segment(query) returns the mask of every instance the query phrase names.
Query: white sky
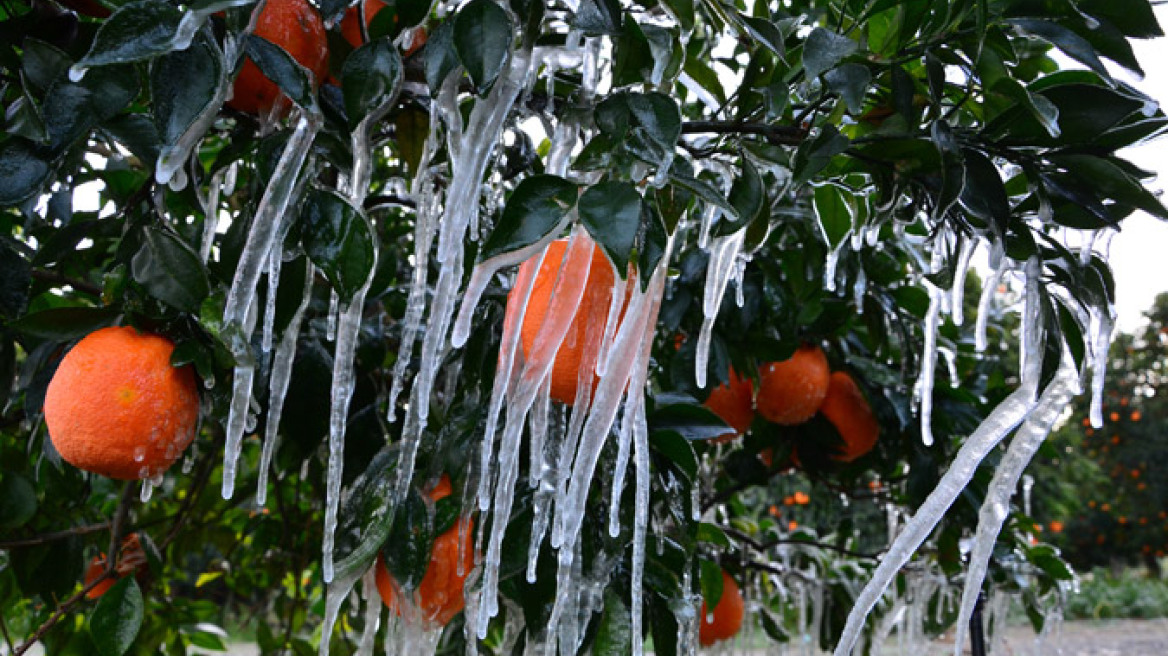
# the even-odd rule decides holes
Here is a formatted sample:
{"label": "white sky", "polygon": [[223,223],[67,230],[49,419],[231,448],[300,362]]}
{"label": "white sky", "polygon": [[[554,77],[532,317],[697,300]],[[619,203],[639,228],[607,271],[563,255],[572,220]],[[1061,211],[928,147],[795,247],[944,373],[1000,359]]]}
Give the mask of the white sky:
{"label": "white sky", "polygon": [[[1122,224],[1122,229],[1111,242],[1110,259],[1116,278],[1118,323],[1119,330],[1130,332],[1144,324],[1142,313],[1150,307],[1156,295],[1168,289],[1168,224],[1139,211]],[[1141,90],[1168,107],[1168,69],[1162,65],[1168,58],[1168,36],[1152,40],[1134,40],[1134,50],[1146,73],[1144,80],[1133,80],[1130,75],[1118,73]],[[1158,177],[1150,183],[1156,192],[1164,192],[1168,178],[1168,137],[1125,151],[1123,155],[1141,167],[1157,173]],[[1159,5],[1154,8],[1160,25],[1168,29],[1168,5]]]}

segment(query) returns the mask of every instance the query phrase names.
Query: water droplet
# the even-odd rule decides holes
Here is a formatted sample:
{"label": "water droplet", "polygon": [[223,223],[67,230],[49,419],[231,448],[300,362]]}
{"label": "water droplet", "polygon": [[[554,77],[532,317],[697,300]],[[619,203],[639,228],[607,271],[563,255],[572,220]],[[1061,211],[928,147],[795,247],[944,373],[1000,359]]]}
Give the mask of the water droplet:
{"label": "water droplet", "polygon": [[139,446],[134,449],[133,456],[134,462],[142,462],[145,457],[145,452],[146,450],[144,446]]}
{"label": "water droplet", "polygon": [[69,68],[68,76],[71,82],[77,83],[81,82],[89,69],[86,66],[75,65]]}

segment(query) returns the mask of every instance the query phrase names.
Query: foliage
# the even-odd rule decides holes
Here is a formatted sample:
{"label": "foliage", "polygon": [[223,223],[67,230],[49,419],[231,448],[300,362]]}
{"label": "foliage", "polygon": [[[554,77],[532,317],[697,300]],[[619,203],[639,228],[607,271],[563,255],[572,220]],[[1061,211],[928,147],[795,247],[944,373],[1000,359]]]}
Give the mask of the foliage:
{"label": "foliage", "polygon": [[[454,482],[454,499],[471,498],[501,335],[507,283],[490,279],[465,346],[443,353],[409,495],[393,497],[391,476],[410,454],[398,416],[411,404],[390,394],[395,365],[418,370],[412,341],[402,348],[416,264],[424,283],[439,278],[439,263],[414,253],[421,195],[408,184],[430,169],[440,191],[463,156],[437,137],[491,101],[514,62],[534,58],[529,87],[486,144],[492,165],[471,181],[481,218],[465,242],[465,278],[474,262],[527,248],[578,219],[623,274],[634,263],[643,288],[667,253],[671,276],[653,344],[646,415],[652,469],[643,602],[645,628],[659,654],[675,653],[717,562],[755,593],[758,624],[777,642],[809,629],[788,586],[795,582],[828,599],[812,640],[830,648],[886,537],[887,520],[918,508],[963,439],[1018,382],[999,345],[1009,336],[998,317],[990,324],[995,348],[978,354],[972,325],[943,319],[938,342],[954,355],[954,379],[941,376],[932,392],[934,445],[924,446],[911,388],[922,371],[930,302],[948,294],[966,311],[963,246],[989,241],[1016,264],[1036,257],[1046,267],[1038,307],[1047,320],[1044,382],[1049,382],[1065,344],[1079,365],[1086,360],[1087,311],[1107,307],[1115,293],[1106,261],[1070,253],[1056,237],[1064,229],[1109,230],[1137,209],[1168,217],[1141,181],[1150,176],[1114,153],[1162,133],[1168,119],[1145,95],[1110,74],[1100,58],[1139,72],[1129,41],[1161,34],[1148,2],[977,0],[734,2],[715,0],[431,3],[401,0],[367,28],[373,41],[355,50],[332,29],[329,78],[317,81],[275,44],[243,34],[253,2],[108,1],[109,18],[80,17],[46,0],[0,2],[5,120],[0,154],[0,491],[0,613],[9,636],[40,636],[51,653],[180,653],[219,645],[213,625],[258,617],[257,642],[264,653],[352,652],[366,618],[357,612],[321,636],[325,594],[320,553],[325,506],[334,358],[348,372],[331,324],[338,308],[354,301],[359,325],[348,409],[341,470],[346,497],[337,534],[337,572],[364,571],[386,542],[418,556],[451,510],[428,504],[419,492],[446,472]],[[65,350],[88,331],[125,323],[167,335],[178,344],[173,364],[193,364],[204,384],[202,430],[182,466],[171,471],[149,502],[132,502],[137,490],[62,464],[40,418],[45,388]],[[727,448],[704,442],[727,429],[699,404],[709,392],[694,381],[710,275],[708,240],[739,239],[747,259],[716,312],[705,378],[714,385],[790,355],[806,341],[824,345],[833,369],[852,372],[879,418],[883,435],[873,453],[845,465],[829,457],[839,437],[821,416],[793,428],[757,421],[743,440]],[[532,464],[524,454],[511,516],[499,572],[502,609],[479,646],[490,653],[540,638],[556,593],[556,550],[538,548],[534,583],[524,577],[536,496],[525,483]],[[580,564],[600,588],[578,634],[580,651],[623,653],[633,578],[635,490],[629,484],[615,501],[621,530],[609,533],[607,512],[586,513]],[[268,381],[282,363],[292,367],[265,504],[258,503],[261,440],[246,438],[233,479],[221,465],[240,370],[255,366],[258,408],[271,406]],[[78,591],[84,562],[132,529],[158,546],[146,583],[124,579],[94,607]],[[986,465],[897,585],[924,571],[953,583],[961,572],[960,541],[975,524],[992,468]],[[222,106],[242,54],[251,56],[297,107],[289,119],[251,116]],[[1005,531],[992,585],[1016,587],[1023,568],[1047,591],[1070,573],[1049,547],[1032,547],[1018,524]],[[606,441],[588,508],[609,508],[617,446]],[[566,165],[553,169],[552,126],[577,126],[585,137]],[[253,335],[231,285],[249,277],[264,315]],[[251,269],[246,244],[253,232],[275,240],[278,256]],[[250,437],[267,433],[267,414],[235,409]],[[462,617],[448,626],[438,650],[463,653]],[[584,83],[603,43],[612,45],[602,85]],[[504,640],[504,627],[521,613],[527,630],[517,643]],[[294,343],[295,361],[273,359],[269,344]],[[326,23],[347,9],[343,0],[321,0]],[[798,491],[811,502],[778,510],[777,501]],[[1059,71],[1053,48],[1085,67]],[[406,55],[420,28],[429,35],[425,48]],[[235,496],[218,498],[226,476]],[[800,471],[788,475],[795,445]],[[308,293],[303,324],[295,310]]]}
{"label": "foliage", "polygon": [[1148,577],[1134,570],[1126,570],[1117,576],[1108,570],[1100,568],[1083,575],[1077,593],[1068,597],[1064,613],[1068,619],[1157,618],[1168,617],[1168,586],[1164,581]]}

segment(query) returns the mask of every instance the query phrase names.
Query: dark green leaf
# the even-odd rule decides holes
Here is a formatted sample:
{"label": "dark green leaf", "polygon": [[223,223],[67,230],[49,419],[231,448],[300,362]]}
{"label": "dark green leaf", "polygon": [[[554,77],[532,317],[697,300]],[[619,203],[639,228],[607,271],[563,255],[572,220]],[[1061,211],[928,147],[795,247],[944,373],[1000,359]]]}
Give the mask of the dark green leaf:
{"label": "dark green leaf", "polygon": [[454,38],[453,25],[448,21],[439,25],[430,36],[422,53],[425,77],[430,90],[431,96],[436,96],[442,84],[448,76],[459,64],[459,59],[454,47]]}
{"label": "dark green leaf", "polygon": [[72,83],[65,77],[58,78],[54,85],[47,91],[42,113],[49,139],[49,148],[54,153],[62,152],[99,122],[111,118],[132,101],[138,94],[138,76],[131,66],[110,66],[91,70],[80,83]]}
{"label": "dark green leaf", "polygon": [[98,329],[113,324],[119,313],[115,308],[64,307],[43,310],[28,314],[9,324],[12,329],[24,334],[44,339],[61,342],[77,339]]}
{"label": "dark green leaf", "polygon": [[999,172],[992,162],[984,154],[972,149],[962,149],[965,166],[965,179],[960,198],[961,205],[970,213],[988,222],[1000,234],[1005,234],[1010,214],[1010,205]]}
{"label": "dark green leaf", "polygon": [[693,30],[695,21],[695,9],[693,0],[662,0],[661,5],[664,8],[676,19],[684,32],[688,33]]}
{"label": "dark green leaf", "polygon": [[1137,207],[1161,219],[1168,219],[1168,211],[1158,198],[1116,164],[1106,159],[1086,154],[1068,154],[1050,157],[1052,161],[1066,168],[1088,188],[1092,187],[1102,195],[1116,201]]}
{"label": "dark green leaf", "polygon": [[[19,253],[17,249],[4,240],[0,238],[0,319],[12,320],[24,313],[28,300],[32,268],[26,258]],[[0,390],[8,389],[0,385]]]}
{"label": "dark green leaf", "polygon": [[28,199],[37,194],[48,179],[52,169],[49,163],[34,144],[21,137],[12,137],[0,144],[0,206],[11,206]]}
{"label": "dark green leaf", "polygon": [[803,47],[803,66],[808,79],[813,79],[830,69],[857,50],[858,46],[856,42],[847,37],[820,27],[816,27],[807,38]]}
{"label": "dark green leaf", "polygon": [[301,217],[303,228],[302,236],[306,252],[315,265],[321,270],[343,301],[348,302],[367,280],[372,270],[375,257],[369,225],[361,213],[337,194],[321,190],[311,190],[305,200]]}
{"label": "dark green leaf", "polygon": [[453,34],[453,44],[459,60],[465,68],[478,93],[483,94],[489,89],[502,71],[510,53],[515,30],[508,13],[501,7],[490,0],[472,0],[459,11],[454,21]]}
{"label": "dark green leaf", "polygon": [[87,54],[77,64],[75,70],[120,63],[129,63],[152,58],[170,51],[176,47],[175,38],[177,29],[183,17],[183,11],[168,3],[155,0],[137,0],[123,5],[102,23]]}
{"label": "dark green leaf", "polygon": [[245,42],[246,54],[257,66],[265,77],[274,82],[288,98],[302,108],[313,109],[318,105],[312,83],[313,73],[299,63],[286,51],[277,44],[251,33]]}
{"label": "dark green leaf", "polygon": [[712,612],[718,605],[721,599],[724,585],[722,568],[717,563],[704,559],[699,559],[700,573],[700,585],[705,606],[708,612]]}
{"label": "dark green leaf", "polygon": [[210,289],[207,272],[198,254],[185,242],[172,232],[151,226],[143,229],[141,246],[131,262],[131,271],[134,279],[153,296],[178,309],[189,312],[197,311]]}
{"label": "dark green leaf", "polygon": [[642,223],[646,226],[644,239],[640,250],[638,266],[639,278],[643,290],[647,286],[658,265],[664,256],[668,239],[661,216],[654,204],[647,200],[642,203]]}
{"label": "dark green leaf", "polygon": [[434,535],[431,511],[423,497],[415,490],[411,490],[397,509],[393,526],[385,545],[381,551],[387,568],[402,589],[411,593],[422,580],[429,564]]}
{"label": "dark green leaf", "polygon": [[594,644],[591,653],[597,656],[625,656],[632,653],[633,640],[630,610],[610,586],[604,593],[604,611],[601,617]]}
{"label": "dark green leaf", "polygon": [[559,224],[576,203],[578,191],[575,184],[557,176],[549,175],[536,175],[522,180],[508,199],[501,216],[494,229],[484,244],[479,256],[482,261],[503,253],[523,248],[537,242],[548,234]]}
{"label": "dark green leaf", "polygon": [[416,173],[424,150],[426,140],[429,134],[429,114],[411,103],[397,113],[394,118],[396,143],[401,157],[412,173]]}
{"label": "dark green leaf", "polygon": [[36,492],[31,482],[22,475],[12,472],[2,472],[0,476],[0,528],[9,529],[19,528],[36,514],[37,505]]}
{"label": "dark green leaf", "polygon": [[720,526],[711,523],[703,522],[699,524],[696,539],[700,542],[716,546],[722,549],[729,550],[732,546],[730,541]]}
{"label": "dark green leaf", "polygon": [[841,135],[833,125],[827,125],[821,129],[818,135],[812,140],[804,142],[798,149],[795,159],[795,179],[799,182],[804,182],[826,167],[833,157],[846,151],[851,143],[845,135]]}
{"label": "dark green leaf", "polygon": [[346,113],[351,127],[355,127],[368,116],[377,117],[389,109],[390,103],[394,102],[400,89],[402,78],[402,62],[397,49],[389,38],[381,38],[365,44],[349,55],[344,64],[341,77]]}
{"label": "dark green leaf", "polygon": [[102,656],[123,656],[134,642],[142,625],[144,614],[144,604],[141,592],[134,577],[127,576],[120,579],[102,595],[89,618],[89,629],[94,645]]}
{"label": "dark green leaf", "polygon": [[744,228],[761,214],[766,204],[766,191],[762,178],[753,164],[748,159],[742,158],[742,174],[734,180],[729,193],[729,201],[734,207],[738,216],[733,220],[724,219],[715,224],[715,235],[728,235]]}
{"label": "dark green leaf", "polygon": [[1057,47],[1070,57],[1078,61],[1097,73],[1105,79],[1110,80],[1111,76],[1097,54],[1091,43],[1071,30],[1055,22],[1036,19],[1015,19],[1010,22],[1024,31],[1040,38]]}
{"label": "dark green leaf", "polygon": [[855,63],[849,63],[830,70],[824,75],[824,79],[832,90],[839,94],[847,106],[849,112],[856,115],[862,110],[864,99],[871,81],[871,74],[867,66]]}
{"label": "dark green leaf", "polygon": [[218,107],[211,107],[216,96],[223,71],[222,55],[212,40],[200,34],[188,49],[170,53],[158,59],[151,68],[150,81],[154,120],[159,137],[165,146],[174,146],[180,138],[198,119],[205,111],[217,111]]}
{"label": "dark green leaf", "polygon": [[1146,0],[1134,0],[1127,2],[1114,2],[1114,0],[1084,0],[1076,4],[1079,10],[1094,17],[1106,20],[1114,24],[1128,36],[1139,38],[1152,38],[1164,36],[1151,3]]}
{"label": "dark green leaf", "polygon": [[825,240],[829,247],[834,249],[844,240],[852,228],[853,218],[853,211],[849,199],[845,199],[845,192],[837,186],[830,184],[825,184],[814,189],[813,206],[816,217]]}
{"label": "dark green leaf", "polygon": [[942,218],[958,200],[964,188],[966,175],[962,151],[948,124],[941,119],[933,122],[930,130],[933,142],[936,146],[941,158],[942,164],[941,172],[942,184],[935,203],[933,213],[934,218],[938,220]]}
{"label": "dark green leaf", "polygon": [[640,225],[642,197],[630,182],[602,182],[587,189],[579,199],[578,211],[581,221],[596,242],[600,244],[613,262],[622,278],[626,274],[630,257]]}
{"label": "dark green leaf", "polygon": [[677,402],[658,405],[648,418],[650,429],[656,431],[672,431],[688,440],[705,440],[719,437],[726,434],[729,428],[725,421],[706,407],[691,399],[685,397]]}
{"label": "dark green leaf", "polygon": [[743,24],[750,36],[770,50],[782,61],[785,57],[785,45],[782,33],[774,23],[764,18],[742,15]]}
{"label": "dark green leaf", "polygon": [[65,75],[72,62],[68,55],[54,46],[37,39],[29,37],[24,40],[23,47],[23,56],[21,63],[25,81],[31,85],[37,92],[44,92],[59,78]]}
{"label": "dark green leaf", "polygon": [[619,34],[622,23],[621,16],[621,8],[618,0],[581,0],[572,22],[573,27],[580,30],[586,35],[590,36],[611,35]]}

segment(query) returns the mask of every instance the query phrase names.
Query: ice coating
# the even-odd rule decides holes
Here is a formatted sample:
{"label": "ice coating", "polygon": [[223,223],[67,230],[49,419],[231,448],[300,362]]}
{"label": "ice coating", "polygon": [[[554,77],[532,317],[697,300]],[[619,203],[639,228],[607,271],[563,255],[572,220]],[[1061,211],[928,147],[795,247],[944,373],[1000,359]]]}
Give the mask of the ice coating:
{"label": "ice coating", "polygon": [[920,427],[922,442],[925,446],[931,446],[934,442],[932,431],[932,417],[933,393],[937,352],[937,338],[939,319],[942,307],[942,291],[927,281],[925,285],[928,290],[930,300],[925,319],[923,351],[921,357],[921,369],[914,391],[914,399],[919,406]]}
{"label": "ice coating", "polygon": [[745,230],[740,230],[732,234],[715,238],[709,248],[710,256],[708,261],[703,300],[703,320],[700,330],[696,353],[695,378],[697,385],[704,388],[706,385],[709,351],[713,327],[729,281],[736,269],[736,261],[741,251],[745,236]]}

